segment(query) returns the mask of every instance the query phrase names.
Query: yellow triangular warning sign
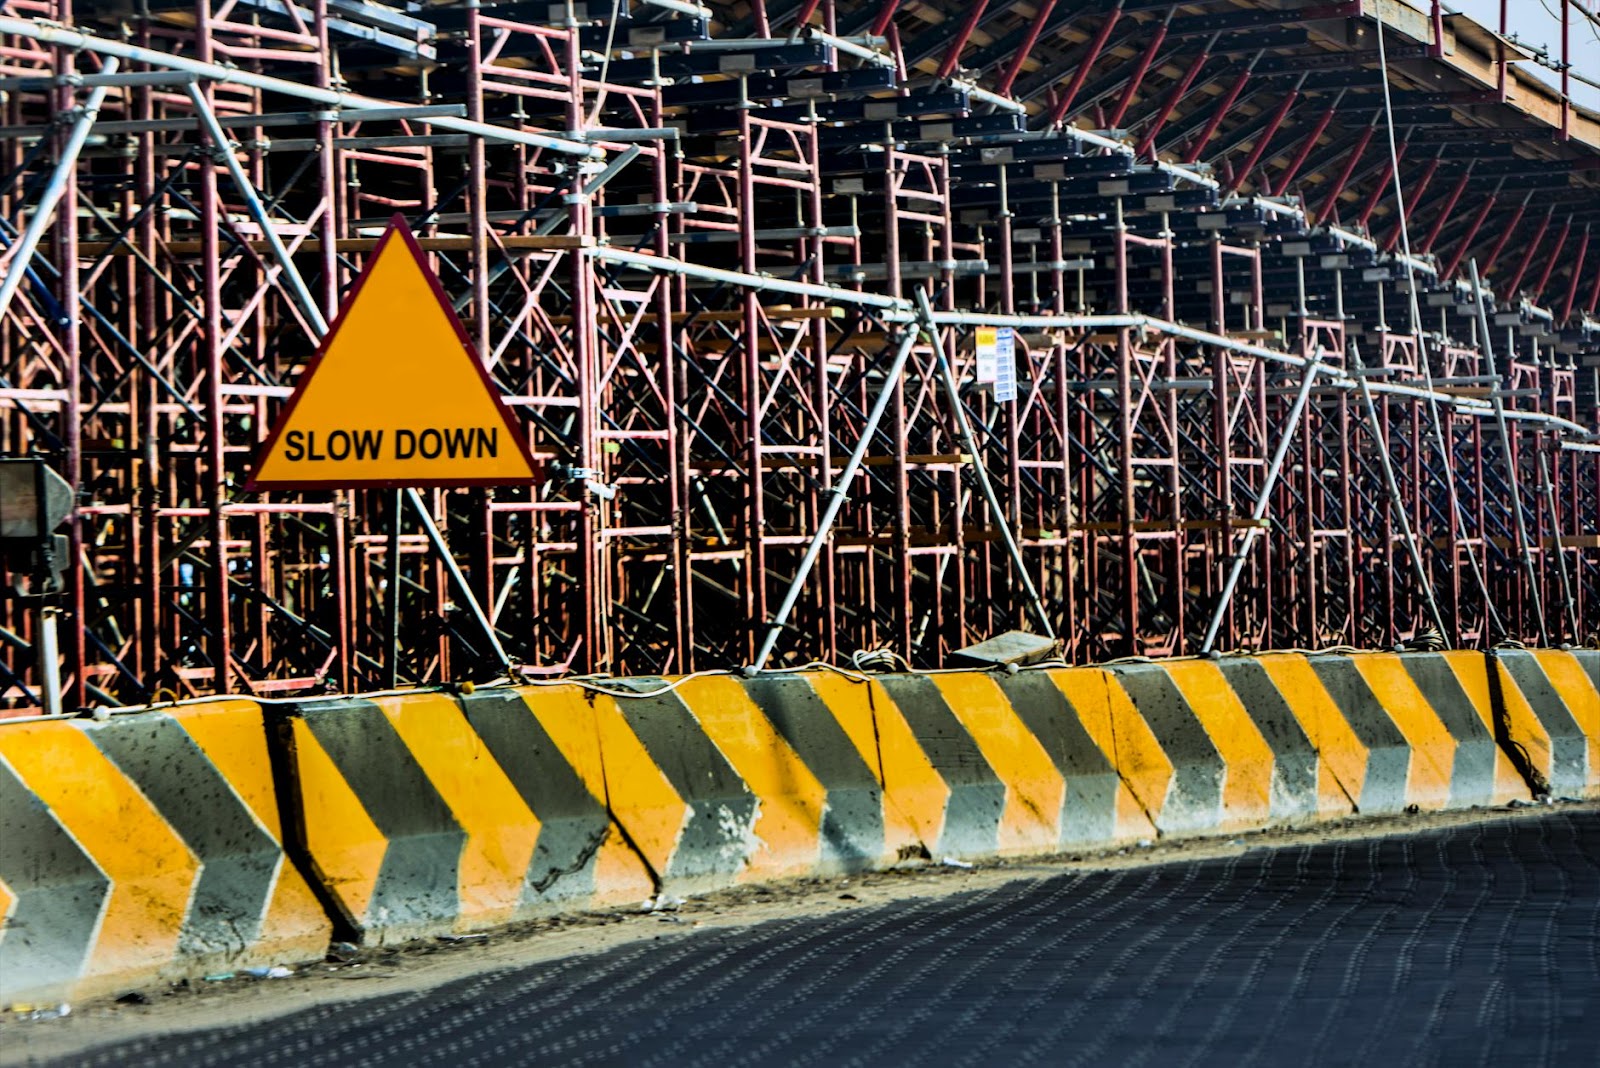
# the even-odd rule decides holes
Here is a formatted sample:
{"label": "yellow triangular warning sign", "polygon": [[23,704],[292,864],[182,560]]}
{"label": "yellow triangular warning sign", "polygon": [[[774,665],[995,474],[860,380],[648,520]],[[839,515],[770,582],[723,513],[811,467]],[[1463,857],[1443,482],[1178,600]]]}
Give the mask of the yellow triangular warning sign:
{"label": "yellow triangular warning sign", "polygon": [[539,479],[523,436],[488,375],[404,220],[397,215],[360,275],[261,452],[246,490],[377,487],[436,487],[526,484]]}

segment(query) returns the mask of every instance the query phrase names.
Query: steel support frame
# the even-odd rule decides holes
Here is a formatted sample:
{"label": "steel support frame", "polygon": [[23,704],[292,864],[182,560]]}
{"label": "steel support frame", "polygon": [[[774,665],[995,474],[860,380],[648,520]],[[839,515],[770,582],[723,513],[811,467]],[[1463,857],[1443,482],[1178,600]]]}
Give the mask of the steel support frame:
{"label": "steel support frame", "polygon": [[[1477,378],[1471,324],[1448,317],[1449,346],[1418,352],[1399,322],[1374,343],[1376,408],[1398,474],[1398,497],[1385,491],[1345,358],[1356,317],[1297,308],[1269,315],[1264,277],[1293,266],[1278,253],[1231,237],[1198,242],[1130,199],[1125,227],[1009,206],[978,224],[961,217],[949,155],[884,137],[859,190],[831,187],[819,125],[737,108],[724,153],[687,153],[661,132],[671,124],[662,86],[614,85],[580,63],[578,27],[520,22],[468,7],[457,43],[465,114],[456,126],[328,111],[309,121],[316,153],[274,149],[264,117],[284,102],[264,87],[201,78],[194,89],[235,143],[224,146],[192,97],[155,83],[107,89],[102,119],[184,121],[186,129],[141,128],[124,157],[90,141],[79,173],[126,175],[112,196],[81,182],[0,321],[0,452],[43,452],[81,488],[64,670],[69,706],[227,691],[271,695],[387,684],[488,676],[504,669],[460,599],[450,567],[422,532],[397,531],[388,493],[240,495],[247,462],[367,254],[362,241],[395,210],[408,216],[551,478],[538,488],[424,493],[422,500],[518,672],[609,671],[651,675],[751,663],[784,596],[809,566],[771,650],[770,667],[884,647],[925,667],[1000,629],[1031,626],[1029,582],[1073,661],[1197,652],[1218,603],[1217,648],[1387,644],[1412,636],[1422,614],[1396,532],[1399,511],[1414,528],[1455,641],[1495,641],[1464,561],[1481,564],[1510,637],[1574,639],[1599,629],[1600,547],[1593,545],[1600,456],[1520,412],[1580,420],[1572,369],[1545,340],[1519,340],[1503,386],[1519,392],[1503,442],[1478,408],[1446,406],[1447,463],[1429,443],[1426,404],[1408,384],[1426,359],[1441,377]],[[327,5],[317,0],[310,25],[278,37],[198,5],[192,31],[132,23],[138,48],[185,41],[202,64],[237,55],[333,94]],[[981,316],[1017,322],[1019,399],[1003,403],[971,382]],[[1515,273],[1572,316],[1590,247],[1579,223],[1572,273],[1536,259],[1550,215]],[[1141,113],[1149,149],[1205,60],[1201,57]],[[68,87],[12,94],[8,120],[17,126],[79,99]],[[931,299],[939,327],[892,370],[917,289]],[[1196,283],[1209,283],[1209,333],[1147,326],[1140,315],[1174,325]],[[1286,192],[1329,120],[1322,111],[1272,184]],[[7,170],[43,174],[69,157],[59,140],[33,160],[5,145]],[[7,63],[62,74],[86,61],[62,45]],[[36,211],[40,185],[15,182],[2,195],[7,220]],[[38,682],[22,657],[0,705],[30,706]],[[1246,182],[1289,113],[1284,97],[1252,144]],[[37,635],[29,612],[7,600],[0,623],[26,644]],[[1481,205],[1452,254],[1459,263],[1494,208]],[[1294,417],[1306,363],[1330,367]],[[683,267],[669,273],[598,253],[623,250]],[[1368,145],[1358,140],[1327,203],[1335,204]],[[1467,520],[1458,534],[1442,487],[1454,478]],[[628,143],[638,147],[609,185],[598,176]],[[1116,6],[1090,42],[1097,53],[1121,17]],[[1130,114],[1143,79],[1132,77],[1116,107]],[[1083,326],[1083,303],[1124,320]],[[593,164],[548,142],[599,147]],[[398,615],[404,654],[394,662],[389,622]],[[1287,441],[1279,480],[1266,477],[1275,448]],[[1094,267],[1065,267],[1083,241]]]}

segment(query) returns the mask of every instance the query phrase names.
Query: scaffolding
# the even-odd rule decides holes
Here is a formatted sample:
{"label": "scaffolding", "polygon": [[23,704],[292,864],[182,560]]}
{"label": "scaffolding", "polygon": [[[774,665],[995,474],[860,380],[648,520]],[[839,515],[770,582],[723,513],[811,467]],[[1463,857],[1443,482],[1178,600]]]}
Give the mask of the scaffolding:
{"label": "scaffolding", "polygon": [[[1069,661],[1434,640],[1460,647],[1600,641],[1600,118],[1522,68],[1538,59],[1508,35],[1426,5],[1250,0],[699,5],[678,0],[380,3],[357,0],[11,0],[0,5],[0,456],[43,455],[76,490],[62,618],[65,703],[126,705],[208,693],[299,694],[484,677],[570,673],[657,674],[831,661],[883,649],[920,668],[1006,628],[1054,631]],[[411,225],[548,478],[536,488],[421,492],[416,511],[391,491],[243,494],[249,464],[390,216]],[[16,571],[0,604],[0,710],[38,711],[43,604]],[[990,330],[1013,339],[1015,386],[978,381]]]}

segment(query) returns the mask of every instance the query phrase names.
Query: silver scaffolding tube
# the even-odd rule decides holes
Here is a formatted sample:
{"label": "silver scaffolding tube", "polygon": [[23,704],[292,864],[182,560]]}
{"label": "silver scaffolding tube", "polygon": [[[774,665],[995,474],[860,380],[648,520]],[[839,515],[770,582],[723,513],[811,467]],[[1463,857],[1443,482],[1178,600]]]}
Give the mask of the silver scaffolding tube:
{"label": "silver scaffolding tube", "polygon": [[[209,63],[99,37],[72,29],[9,16],[0,18],[0,35],[13,35],[74,50],[89,51],[126,61],[186,72],[208,80],[222,82],[319,103],[335,109],[353,108],[380,111],[402,107],[414,110],[415,104],[402,105],[363,95],[329,90],[213,63]],[[412,118],[437,128],[589,158],[604,158],[604,151],[591,145],[558,135],[511,129],[454,116],[416,116],[413,111]]]}
{"label": "silver scaffolding tube", "polygon": [[1356,353],[1357,372],[1356,381],[1379,455],[1390,506],[1395,511],[1407,549],[1417,575],[1421,591],[1434,626],[1441,637],[1447,634],[1420,549],[1415,539],[1394,472],[1387,437],[1384,433],[1372,397],[1373,392],[1364,373],[1365,365],[1360,357],[1358,348],[1352,340],[1351,347]]}
{"label": "silver scaffolding tube", "polygon": [[867,451],[891,399],[919,333],[918,328],[906,327],[874,404],[852,454],[831,487],[828,503],[783,600],[772,620],[757,656],[747,675],[762,671],[776,644],[780,632],[799,597],[832,526],[849,495],[850,485],[863,463]]}
{"label": "silver scaffolding tube", "polygon": [[1487,315],[1484,291],[1474,258],[1469,261],[1469,270],[1474,292],[1476,312],[1482,337],[1482,350],[1488,374],[1497,380],[1489,396],[1505,463],[1518,546],[1519,562],[1522,566],[1532,599],[1542,641],[1548,644],[1542,601],[1539,592],[1522,508],[1521,497],[1501,389],[1503,383],[1498,372]]}
{"label": "silver scaffolding tube", "polygon": [[1269,507],[1272,493],[1279,478],[1318,376],[1324,369],[1318,354],[1304,367],[1303,378],[1251,514],[1252,524],[1246,531],[1233,560],[1218,602],[1208,623],[1200,654],[1205,656],[1211,652],[1218,632],[1246,563],[1255,538],[1262,531],[1260,525]]}
{"label": "silver scaffolding tube", "polygon": [[590,257],[658,273],[673,274],[762,291],[770,291],[902,312],[899,316],[883,316],[887,321],[908,322],[914,318],[913,307],[909,301],[886,295],[867,293],[819,283],[808,283],[720,268],[709,267],[606,246],[584,250]]}
{"label": "silver scaffolding tube", "polygon": [[[748,288],[876,309],[877,317],[888,324],[914,322],[919,317],[910,301],[882,294],[864,292],[826,284],[804,282],[734,270],[704,266],[606,246],[584,249],[584,255],[645,270]],[[1303,368],[1307,361],[1301,357],[1144,314],[1066,315],[1010,315],[991,313],[934,311],[932,320],[940,326],[1004,326],[1042,330],[1105,330],[1127,328],[1155,332],[1290,367]],[[1368,383],[1368,388],[1375,394],[1424,399],[1432,397],[1478,419],[1493,414],[1488,402],[1392,383]],[[1525,411],[1506,411],[1505,418],[1541,424],[1586,441],[1600,438],[1593,429],[1549,413]],[[1355,392],[1358,387],[1355,377],[1325,368],[1320,377],[1328,386]]]}
{"label": "silver scaffolding tube", "polygon": [[290,255],[278,234],[260,197],[237,159],[233,142],[228,138],[199,85],[190,81],[186,89],[213,147],[213,155],[224,163],[250,214],[260,228],[283,272],[284,277],[297,304],[310,322],[319,338],[327,333],[328,325],[301,275],[293,268]]}
{"label": "silver scaffolding tube", "polygon": [[939,343],[932,309],[925,290],[920,288],[916,292],[917,302],[927,329],[934,339],[938,372],[948,395],[963,441],[973,458],[973,469],[994,519],[999,527],[1009,555],[1026,592],[1037,623],[1048,638],[1054,639],[1056,635],[1028,569],[1005,512],[988,476],[986,466],[965,411],[958,387],[943,348]]}
{"label": "silver scaffolding tube", "polygon": [[[57,205],[66,191],[68,177],[85,143],[109,88],[105,83],[95,87],[76,118],[49,182],[42,194],[24,233],[13,249],[4,280],[0,284],[0,317],[4,316],[30,266],[35,252],[53,218]],[[102,74],[115,74],[119,61],[115,56],[107,60],[102,70]]]}
{"label": "silver scaffolding tube", "polygon": [[[418,491],[408,487],[405,492],[410,502],[420,518],[427,536],[442,560],[458,590],[467,602],[472,613],[487,638],[498,661],[510,673],[514,667],[511,659],[500,642],[494,628],[456,562],[443,535]],[[400,522],[397,514],[394,522]]]}
{"label": "silver scaffolding tube", "polygon": [[[1451,441],[1447,439],[1436,394],[1418,297],[1415,264],[1409,233],[1409,216],[1400,172],[1382,12],[1375,9],[1378,51],[1387,140],[1390,156],[1390,175],[1393,185],[1403,254],[1401,258],[1406,280],[1408,318],[1424,381],[1433,439],[1438,450],[1443,475],[1442,479],[1450,507],[1451,537],[1466,540],[1468,532],[1466,519],[1456,487]],[[1494,626],[1505,636],[1505,627],[1497,612],[1476,552],[1468,552],[1468,560],[1482,596],[1485,610]],[[1459,644],[1461,618],[1454,619],[1458,629],[1452,636],[1440,629],[1441,637]]]}

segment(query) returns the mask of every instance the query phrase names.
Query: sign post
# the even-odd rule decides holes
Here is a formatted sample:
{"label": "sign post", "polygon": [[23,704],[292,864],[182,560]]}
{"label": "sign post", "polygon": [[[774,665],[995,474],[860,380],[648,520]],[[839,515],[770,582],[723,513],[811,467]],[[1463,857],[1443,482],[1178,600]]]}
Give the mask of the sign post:
{"label": "sign post", "polygon": [[393,489],[387,567],[389,620],[388,677],[391,685],[398,684],[399,546],[404,497],[410,497],[431,542],[444,558],[451,577],[503,665],[511,662],[416,489],[536,484],[541,478],[520,428],[499,394],[403,217],[396,215],[361,272],[257,457],[246,490]]}

